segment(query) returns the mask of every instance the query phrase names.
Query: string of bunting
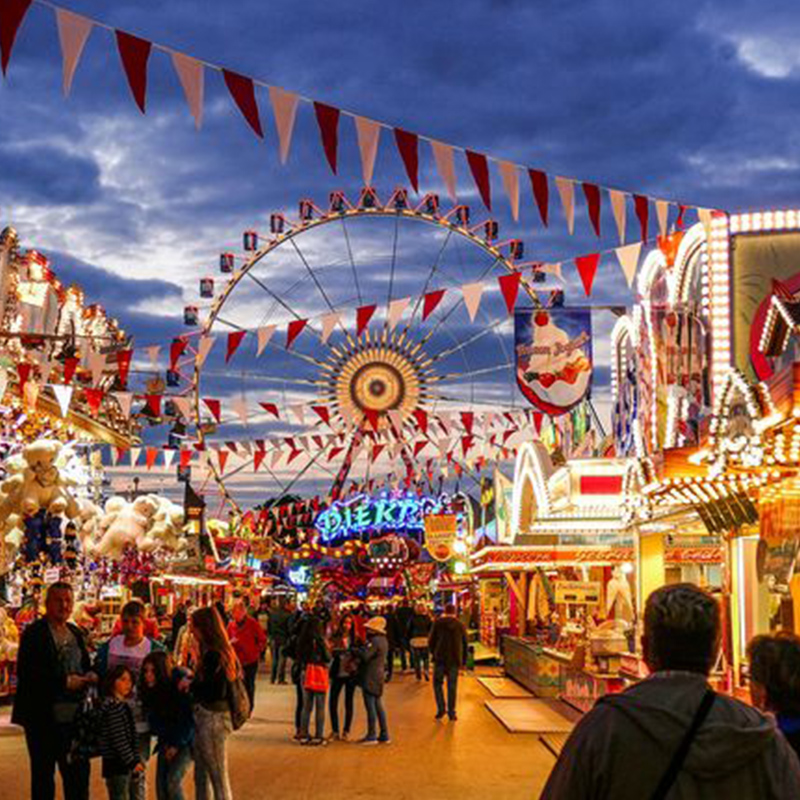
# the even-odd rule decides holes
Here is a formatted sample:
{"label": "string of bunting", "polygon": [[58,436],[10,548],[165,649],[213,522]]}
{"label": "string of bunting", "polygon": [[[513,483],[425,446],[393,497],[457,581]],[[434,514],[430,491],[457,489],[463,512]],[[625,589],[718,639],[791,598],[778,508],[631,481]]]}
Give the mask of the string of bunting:
{"label": "string of bunting", "polygon": [[301,103],[312,108],[319,130],[323,152],[332,172],[337,174],[341,116],[353,119],[360,155],[364,184],[369,185],[372,181],[381,132],[390,133],[414,191],[419,190],[420,142],[428,142],[438,173],[454,202],[457,194],[455,153],[462,154],[473,181],[486,207],[492,209],[491,162],[499,174],[515,222],[519,217],[521,176],[528,179],[541,223],[547,228],[550,222],[552,183],[559,196],[568,233],[574,234],[576,186],[583,195],[592,230],[600,237],[603,195],[607,196],[622,244],[625,240],[625,209],[630,199],[640,227],[642,241],[648,242],[651,203],[655,205],[656,217],[662,236],[666,233],[670,205],[678,206],[680,218],[688,207],[710,215],[710,210],[693,205],[600,185],[596,183],[557,175],[448,143],[383,122],[367,118],[304,96],[120,30],[98,20],[74,13],[46,0],[4,0],[0,5],[0,63],[5,77],[17,35],[33,2],[54,10],[62,55],[62,80],[64,95],[69,96],[77,68],[87,41],[95,27],[113,33],[122,66],[134,101],[142,114],[146,113],[148,66],[153,49],[165,53],[170,59],[181,84],[190,112],[198,129],[202,126],[206,69],[218,73],[244,120],[258,138],[265,138],[256,89],[267,90],[272,108],[281,163],[288,159],[298,108]]}

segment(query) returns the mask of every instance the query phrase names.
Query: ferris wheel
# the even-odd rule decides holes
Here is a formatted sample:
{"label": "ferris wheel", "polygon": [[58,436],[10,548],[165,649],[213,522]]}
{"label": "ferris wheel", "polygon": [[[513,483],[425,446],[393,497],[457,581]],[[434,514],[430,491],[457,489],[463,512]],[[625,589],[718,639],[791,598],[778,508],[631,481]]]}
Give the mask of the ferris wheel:
{"label": "ferris wheel", "polygon": [[[250,336],[230,364],[218,347],[194,371],[193,386],[198,438],[204,446],[245,439],[273,449],[254,471],[250,446],[225,466],[208,462],[225,499],[237,510],[288,494],[325,494],[349,477],[390,476],[409,472],[436,452],[417,441],[416,414],[490,413],[497,415],[527,406],[516,386],[513,318],[497,285],[497,277],[519,271],[525,251],[518,239],[501,240],[495,219],[473,220],[469,206],[460,203],[444,210],[436,194],[428,194],[413,205],[405,188],[396,189],[387,200],[368,187],[353,203],[340,191],[332,191],[324,208],[306,198],[299,202],[296,217],[284,212],[271,213],[266,231],[248,230],[243,235],[244,254],[221,253],[219,266],[226,282],[219,288],[210,276],[201,280],[201,296],[211,300],[199,331],[202,336],[223,337],[237,331],[271,331],[267,343]],[[251,409],[246,414],[219,421],[210,420],[202,399],[215,396]],[[521,296],[528,305],[540,305],[529,281],[520,279]],[[468,307],[464,288],[480,285],[480,303]],[[282,458],[274,447],[288,441],[289,456]]]}

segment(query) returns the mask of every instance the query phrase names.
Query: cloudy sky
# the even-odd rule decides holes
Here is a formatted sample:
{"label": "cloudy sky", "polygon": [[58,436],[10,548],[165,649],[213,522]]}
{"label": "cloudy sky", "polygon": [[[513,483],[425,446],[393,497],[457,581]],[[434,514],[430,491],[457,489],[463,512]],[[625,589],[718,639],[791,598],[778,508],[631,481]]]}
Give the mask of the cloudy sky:
{"label": "cloudy sky", "polygon": [[[456,4],[391,2],[215,3],[186,0],[103,3],[90,0],[64,0],[62,6],[194,56],[339,107],[435,138],[558,174],[695,205],[732,210],[794,205],[798,197],[800,89],[800,9],[760,1],[651,3],[469,0]],[[24,244],[48,251],[60,276],[83,284],[91,300],[102,302],[143,345],[165,340],[180,330],[182,305],[196,301],[199,278],[215,274],[219,251],[241,249],[241,232],[251,226],[264,231],[270,211],[295,212],[299,198],[312,197],[323,206],[332,188],[356,197],[362,179],[352,120],[341,120],[339,176],[329,174],[310,106],[300,107],[289,163],[281,167],[267,92],[258,93],[266,139],[260,142],[242,120],[217,73],[207,71],[204,127],[196,131],[168,57],[155,51],[150,61],[147,115],[143,117],[132,102],[111,33],[96,28],[88,42],[68,100],[61,94],[61,61],[53,10],[34,4],[19,34],[7,80],[0,82],[0,225],[14,224]],[[358,265],[373,278],[363,286],[366,302],[385,302],[385,281],[393,259],[398,273],[394,297],[419,292],[437,248],[439,231],[422,233],[405,225],[394,248],[392,226],[352,232]],[[519,225],[512,222],[497,173],[492,174],[495,211],[503,236],[517,235],[526,241],[526,259],[561,260],[618,244],[606,198],[602,210],[604,234],[598,246],[579,199],[575,235],[567,236],[554,191],[551,228],[542,228],[525,181]],[[324,231],[302,246],[313,268],[342,290],[337,303],[353,307],[355,296],[342,268],[349,257],[341,231]],[[267,367],[247,355],[237,374],[208,375],[207,394],[267,392],[269,375],[286,375],[291,360],[273,352]],[[630,304],[633,298],[613,257],[603,258],[592,298],[587,302],[573,269],[565,266],[568,299],[575,304]],[[294,284],[298,263],[278,254],[262,276],[306,314],[323,313],[309,282]],[[374,185],[385,196],[406,180],[392,141],[383,133]],[[481,255],[453,249],[440,286],[454,286],[481,273]],[[240,295],[245,325],[287,321],[261,297]],[[600,399],[607,383],[607,334],[614,317],[600,309],[595,316]],[[485,376],[470,384],[472,401],[521,406],[521,396],[499,397],[501,381]],[[421,191],[444,191],[427,147],[421,145]],[[459,198],[481,212],[466,165],[458,161]],[[439,334],[457,342],[470,334],[465,317],[455,314]],[[483,363],[501,365],[501,347],[476,352],[465,371]],[[490,325],[495,313],[490,302],[477,324]],[[296,386],[282,385],[280,398],[291,401]]]}

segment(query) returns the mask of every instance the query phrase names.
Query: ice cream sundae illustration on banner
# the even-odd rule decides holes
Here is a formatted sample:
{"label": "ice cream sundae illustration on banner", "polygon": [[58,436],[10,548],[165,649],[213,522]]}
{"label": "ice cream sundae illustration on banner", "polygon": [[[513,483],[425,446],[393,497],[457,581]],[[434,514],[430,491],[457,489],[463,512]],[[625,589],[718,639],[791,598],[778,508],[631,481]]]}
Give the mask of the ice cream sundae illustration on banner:
{"label": "ice cream sundae illustration on banner", "polygon": [[592,371],[591,314],[589,309],[532,309],[517,309],[515,316],[515,347],[517,363],[517,380],[520,390],[532,404],[550,416],[556,416],[567,412],[587,395],[590,387]]}

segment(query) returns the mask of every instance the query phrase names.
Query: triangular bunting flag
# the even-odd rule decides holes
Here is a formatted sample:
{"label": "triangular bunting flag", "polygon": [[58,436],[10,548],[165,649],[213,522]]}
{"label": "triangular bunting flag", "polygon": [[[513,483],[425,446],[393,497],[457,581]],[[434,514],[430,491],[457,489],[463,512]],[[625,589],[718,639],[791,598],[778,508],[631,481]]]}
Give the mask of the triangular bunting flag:
{"label": "triangular bunting flag", "polygon": [[453,148],[447,144],[431,140],[431,146],[438,172],[444,183],[449,196],[452,201],[456,202],[457,198],[455,165]]}
{"label": "triangular bunting flag", "polygon": [[116,352],[117,374],[119,383],[122,387],[126,387],[133,354],[133,349],[128,349],[126,350],[121,350]]}
{"label": "triangular bunting flag", "polygon": [[373,409],[365,409],[364,412],[367,422],[373,431],[377,432],[379,425],[379,421],[380,415],[378,411]]}
{"label": "triangular bunting flag", "polygon": [[215,337],[207,335],[202,335],[198,341],[195,362],[198,368],[203,366],[211,349],[215,342]]}
{"label": "triangular bunting flag", "polygon": [[248,405],[245,397],[238,397],[230,402],[231,409],[239,418],[242,425],[246,427],[248,418]]}
{"label": "triangular bunting flag", "polygon": [[485,155],[467,149],[465,153],[470,170],[483,202],[487,209],[491,211],[491,190],[488,163]]}
{"label": "triangular bunting flag", "polygon": [[425,294],[423,298],[423,306],[422,321],[425,321],[433,312],[437,308],[445,294],[446,289],[440,289]]}
{"label": "triangular bunting flag", "polygon": [[516,301],[522,276],[520,272],[512,272],[498,277],[498,283],[507,307],[509,314],[513,314]]}
{"label": "triangular bunting flag", "polygon": [[34,380],[30,380],[25,384],[24,395],[24,403],[29,410],[35,410],[41,389],[41,384]]}
{"label": "triangular bunting flag", "polygon": [[256,450],[253,455],[253,471],[257,472],[266,455],[266,451],[262,450]]}
{"label": "triangular bunting flag", "polygon": [[270,460],[270,466],[273,470],[277,465],[280,460],[283,452],[279,449],[275,449],[272,453]]}
{"label": "triangular bunting flag", "polygon": [[179,466],[185,470],[190,464],[192,459],[193,454],[191,450],[187,449],[181,449],[179,457]]}
{"label": "triangular bunting flag", "polygon": [[92,416],[96,417],[99,412],[104,394],[104,390],[97,388],[86,388],[84,391],[86,400]]}
{"label": "triangular bunting flag", "polygon": [[600,218],[601,212],[601,200],[600,189],[596,184],[583,182],[582,186],[587,205],[589,218],[596,235],[598,238],[601,234]]}
{"label": "triangular bunting flag", "polygon": [[148,354],[153,369],[156,369],[158,365],[158,360],[161,348],[161,345],[154,345],[145,348],[145,350]]}
{"label": "triangular bunting flag", "polygon": [[261,356],[264,350],[269,343],[276,329],[276,325],[261,326],[257,330],[257,357]]}
{"label": "triangular bunting flag", "polygon": [[561,200],[568,231],[571,236],[574,230],[574,182],[568,178],[556,177],[555,181]]}
{"label": "triangular bunting flag", "polygon": [[463,427],[467,434],[471,436],[473,431],[474,419],[474,412],[463,411],[460,415]]}
{"label": "triangular bunting flag", "polygon": [[512,162],[500,161],[498,165],[504,188],[509,200],[512,217],[516,222],[519,218],[519,175],[517,167]]}
{"label": "triangular bunting flag", "polygon": [[474,322],[479,308],[482,295],[484,290],[484,286],[482,282],[466,284],[461,286],[464,302],[470,318],[470,322]]}
{"label": "triangular bunting flag", "polygon": [[328,407],[323,405],[312,405],[311,408],[313,412],[317,414],[317,415],[323,423],[330,426],[330,413]]}
{"label": "triangular bunting flag", "polygon": [[64,363],[63,381],[66,384],[71,382],[74,376],[76,370],[80,360],[76,357],[67,357]]}
{"label": "triangular bunting flag", "polygon": [[360,336],[367,327],[377,307],[376,303],[371,305],[361,306],[356,309],[357,331],[357,336]]}
{"label": "triangular bunting flag", "polygon": [[337,174],[338,132],[338,126],[340,114],[339,109],[314,101],[315,114],[319,129],[326,158],[333,173]]}
{"label": "triangular bunting flag", "polygon": [[336,326],[340,322],[341,316],[338,312],[332,312],[322,316],[322,329],[321,340],[323,344],[326,344]]}
{"label": "triangular bunting flag", "polygon": [[218,424],[221,422],[221,402],[219,399],[209,398],[203,398],[203,402],[210,412]]}
{"label": "triangular bunting flag", "polygon": [[106,355],[95,351],[89,351],[87,357],[88,365],[92,375],[92,382],[93,386],[97,386],[100,382],[102,378],[106,363]]}
{"label": "triangular bunting flag", "polygon": [[124,419],[128,419],[130,418],[133,395],[131,392],[114,392],[113,395],[117,402]]}
{"label": "triangular bunting flag", "polygon": [[2,61],[2,70],[5,77],[16,36],[23,20],[33,0],[3,0],[0,4],[0,57]]}
{"label": "triangular bunting flag", "polygon": [[420,408],[416,408],[412,413],[417,423],[419,429],[423,435],[427,435],[428,427],[428,417],[427,412]]}
{"label": "triangular bunting flag", "polygon": [[227,344],[225,362],[228,363],[239,347],[247,332],[246,330],[237,330],[229,333],[227,337]]}
{"label": "triangular bunting flag", "polygon": [[220,474],[223,474],[229,457],[229,452],[224,450],[220,449],[217,454],[218,459],[219,471]]}
{"label": "triangular bunting flag", "polygon": [[269,91],[279,142],[279,154],[281,163],[285,164],[288,157],[299,99],[298,95],[275,86],[270,86]]}
{"label": "triangular bunting flag", "polygon": [[172,52],[171,57],[174,68],[178,76],[197,129],[201,129],[203,114],[204,86],[204,65],[198,60],[177,52]]}
{"label": "triangular bunting flag", "polygon": [[61,416],[65,418],[68,413],[71,400],[73,393],[73,386],[55,384],[51,386],[61,412]]}
{"label": "triangular bunting flag", "polygon": [[178,367],[178,361],[185,351],[188,346],[188,340],[183,337],[178,337],[170,343],[170,370],[176,371]]}
{"label": "triangular bunting flag", "polygon": [[544,417],[543,413],[534,411],[533,414],[533,422],[536,433],[540,436]]}
{"label": "triangular bunting flag", "polygon": [[163,450],[163,458],[164,466],[167,470],[170,468],[174,459],[175,453],[175,449],[171,448],[167,448]]}
{"label": "triangular bunting flag", "polygon": [[429,444],[429,440],[422,440],[414,443],[413,452],[415,459],[425,447]]}
{"label": "triangular bunting flag", "polygon": [[666,236],[667,232],[669,209],[669,202],[664,200],[655,199],[656,213],[660,233],[661,237]]}
{"label": "triangular bunting flag", "polygon": [[594,253],[575,258],[575,263],[579,273],[586,295],[590,297],[594,280],[600,261],[600,253]]}
{"label": "triangular bunting flag", "polygon": [[224,81],[234,101],[245,119],[251,128],[259,138],[263,138],[263,134],[257,101],[255,95],[254,83],[251,78],[226,69],[222,69]]}
{"label": "triangular bunting flag", "polygon": [[541,220],[545,227],[548,227],[549,205],[549,191],[547,174],[539,170],[529,169],[529,176],[531,183],[534,196],[540,216]]}
{"label": "triangular bunting flag", "polygon": [[365,186],[369,186],[372,182],[381,126],[377,122],[355,115],[354,120],[356,128],[358,144],[361,158],[363,182]]}
{"label": "triangular bunting flag", "polygon": [[155,465],[157,458],[159,450],[155,447],[146,447],[146,467],[149,471]]}
{"label": "triangular bunting flag", "polygon": [[419,164],[418,149],[418,135],[399,128],[394,128],[395,140],[407,174],[410,182],[415,192],[418,192],[418,168]]}
{"label": "triangular bunting flag", "polygon": [[640,254],[642,247],[642,242],[636,242],[628,245],[616,248],[615,253],[624,274],[629,287],[632,285],[637,268]]}
{"label": "triangular bunting flag", "polygon": [[189,397],[177,396],[171,396],[171,400],[179,414],[184,420],[189,420],[191,413],[191,400]]}
{"label": "triangular bunting flag", "polygon": [[294,320],[288,323],[287,334],[286,349],[290,349],[292,345],[297,338],[306,326],[308,321],[307,319],[300,319],[298,320]]}
{"label": "triangular bunting flag", "polygon": [[327,458],[328,462],[332,461],[336,456],[343,452],[344,448],[342,447],[333,447],[329,452]]}
{"label": "triangular bunting flag", "polygon": [[373,445],[372,452],[372,457],[371,459],[373,462],[377,460],[383,450],[385,449],[386,445],[384,444],[377,444]]}
{"label": "triangular bunting flag", "polygon": [[25,385],[29,379],[32,369],[32,365],[28,363],[17,363],[17,372],[20,391],[20,395],[24,394]]}
{"label": "triangular bunting flag", "polygon": [[389,409],[387,413],[395,436],[401,436],[403,429],[403,416],[401,410],[392,408],[394,409]]}
{"label": "triangular bunting flag", "polygon": [[259,405],[268,413],[272,415],[276,418],[280,418],[278,409],[276,404],[264,402],[260,402]]}
{"label": "triangular bunting flag", "polygon": [[641,240],[646,243],[648,238],[649,197],[635,194],[633,194],[634,200],[635,212],[640,224],[641,236]]}
{"label": "triangular bunting flag", "polygon": [[85,45],[93,26],[93,22],[87,18],[61,8],[56,8],[56,14],[57,24],[62,54],[62,83],[64,95],[69,96],[75,72]]}
{"label": "triangular bunting flag", "polygon": [[155,418],[161,417],[162,395],[158,394],[146,394],[145,397],[146,404]]}
{"label": "triangular bunting flag", "polygon": [[305,408],[303,404],[292,404],[287,407],[289,412],[294,416],[297,421],[299,425],[303,426],[305,423]]}
{"label": "triangular bunting flag", "polygon": [[387,316],[389,329],[391,332],[396,327],[403,315],[410,302],[410,297],[393,300],[389,303]]}
{"label": "triangular bunting flag", "polygon": [[129,453],[130,451],[130,466],[132,467],[136,466],[142,447],[131,447]]}
{"label": "triangular bunting flag", "polygon": [[287,465],[291,464],[302,452],[302,451],[298,449],[291,451],[287,460]]}
{"label": "triangular bunting flag", "polygon": [[119,53],[131,92],[138,107],[143,114],[145,113],[147,78],[147,65],[153,43],[123,31],[115,30]]}
{"label": "triangular bunting flag", "polygon": [[612,211],[616,224],[619,236],[619,240],[621,244],[625,242],[626,218],[626,199],[627,195],[623,192],[609,188],[609,197],[612,207]]}

